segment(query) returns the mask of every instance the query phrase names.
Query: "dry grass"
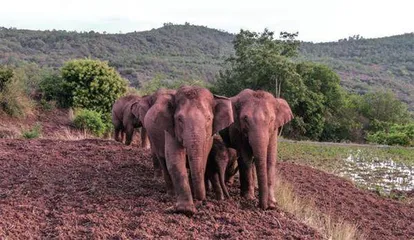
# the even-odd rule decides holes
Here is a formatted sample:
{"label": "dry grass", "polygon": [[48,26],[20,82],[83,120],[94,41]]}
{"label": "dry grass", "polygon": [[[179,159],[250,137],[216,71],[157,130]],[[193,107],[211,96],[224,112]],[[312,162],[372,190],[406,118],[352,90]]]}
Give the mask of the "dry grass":
{"label": "dry grass", "polygon": [[63,140],[68,140],[73,141],[85,139],[95,138],[95,137],[91,135],[86,131],[76,130],[72,130],[68,128],[63,128],[62,131],[58,131],[54,133],[54,135],[50,138],[54,139]]}
{"label": "dry grass", "polygon": [[365,239],[364,235],[357,231],[357,226],[339,219],[334,219],[330,216],[321,212],[317,209],[312,201],[300,199],[296,196],[291,185],[282,179],[278,179],[276,187],[276,196],[279,206],[284,210],[296,216],[297,219],[310,226],[318,230],[326,239],[335,240],[344,240]]}
{"label": "dry grass", "polygon": [[0,126],[0,138],[7,139],[15,139],[20,137],[21,135],[21,129],[15,126]]}

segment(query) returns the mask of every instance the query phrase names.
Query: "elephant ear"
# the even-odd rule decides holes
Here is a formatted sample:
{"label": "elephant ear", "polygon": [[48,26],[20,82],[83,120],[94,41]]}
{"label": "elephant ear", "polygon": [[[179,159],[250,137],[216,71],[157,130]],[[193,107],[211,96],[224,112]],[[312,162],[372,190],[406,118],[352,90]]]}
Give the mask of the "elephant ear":
{"label": "elephant ear", "polygon": [[293,115],[290,107],[286,100],[285,100],[281,98],[275,98],[276,102],[276,115],[275,124],[277,128],[282,126],[287,123],[293,119]]}
{"label": "elephant ear", "polygon": [[233,113],[232,104],[230,99],[226,97],[215,95],[214,96],[214,102],[215,100],[214,109],[213,130],[213,134],[214,134],[225,128],[229,126],[234,122],[234,118]]}
{"label": "elephant ear", "polygon": [[151,95],[147,96],[145,96],[139,101],[135,103],[131,106],[131,111],[133,115],[139,119],[142,124],[144,123],[144,118],[146,114],[149,109],[153,104],[153,100]]}

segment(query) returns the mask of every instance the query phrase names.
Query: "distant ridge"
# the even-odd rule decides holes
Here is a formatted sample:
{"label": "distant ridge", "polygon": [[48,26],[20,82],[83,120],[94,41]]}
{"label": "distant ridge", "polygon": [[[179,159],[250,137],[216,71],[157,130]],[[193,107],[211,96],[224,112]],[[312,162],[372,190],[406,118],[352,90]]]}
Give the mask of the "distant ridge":
{"label": "distant ridge", "polygon": [[[165,24],[164,27],[147,31],[118,34],[105,34],[93,32],[47,31],[20,30],[16,29],[0,28],[0,64],[16,64],[22,61],[33,62],[43,66],[58,68],[68,59],[90,57],[108,61],[114,67],[135,86],[139,86],[143,82],[148,80],[160,73],[171,79],[185,79],[194,78],[212,82],[221,68],[222,61],[234,52],[232,42],[234,35],[226,32],[202,26]],[[300,49],[301,54],[298,60],[309,60],[327,64],[340,74],[342,81],[342,85],[351,91],[362,93],[375,89],[385,88],[392,89],[400,99],[409,104],[414,111],[414,33],[400,35],[373,39],[350,38],[336,42],[320,43],[313,43],[303,42]]]}

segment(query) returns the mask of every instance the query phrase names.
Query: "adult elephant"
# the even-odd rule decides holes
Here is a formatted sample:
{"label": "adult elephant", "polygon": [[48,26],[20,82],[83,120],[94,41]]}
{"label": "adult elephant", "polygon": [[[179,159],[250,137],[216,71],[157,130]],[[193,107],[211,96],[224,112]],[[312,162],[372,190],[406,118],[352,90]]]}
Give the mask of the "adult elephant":
{"label": "adult elephant", "polygon": [[234,122],[231,126],[220,133],[227,143],[238,151],[239,158],[240,186],[242,196],[249,199],[254,199],[254,167],[256,170],[259,188],[259,205],[261,209],[275,208],[276,204],[275,193],[274,191],[275,187],[277,152],[277,144],[278,128],[290,121],[294,117],[287,102],[281,98],[276,98],[270,93],[263,91],[254,91],[249,89],[245,89],[231,99],[234,115]]}
{"label": "adult elephant", "polygon": [[136,128],[141,128],[141,144],[143,148],[149,148],[149,142],[145,128],[142,128],[142,123],[137,114],[133,112],[133,106],[139,103],[142,99],[142,97],[135,95],[128,95],[118,99],[113,105],[112,110],[112,122],[115,130],[114,139],[119,142],[124,142],[124,133],[126,136],[125,144],[130,145],[132,141],[134,130]]}
{"label": "adult elephant", "polygon": [[[152,147],[154,147],[159,156],[164,155],[165,162],[163,168],[168,188],[173,186],[177,199],[175,206],[168,210],[186,214],[193,214],[195,210],[193,199],[193,195],[196,200],[205,200],[206,194],[204,176],[208,157],[213,141],[213,135],[233,123],[233,114],[230,99],[223,97],[213,95],[210,91],[204,88],[191,86],[182,86],[175,93],[161,99],[159,96],[153,99],[153,105],[148,111],[145,117],[144,124],[150,135]],[[187,158],[190,171],[193,193],[191,191],[186,165]]]}
{"label": "adult elephant", "polygon": [[167,186],[167,192],[171,195],[175,194],[170,176],[167,170],[165,158],[165,142],[164,131],[168,129],[172,129],[174,125],[172,120],[173,116],[173,105],[174,97],[176,90],[160,89],[151,95],[143,98],[138,105],[138,109],[134,110],[141,118],[144,127],[147,131],[151,146],[151,150],[154,167],[159,166],[160,170],[155,172],[155,176],[163,175]]}

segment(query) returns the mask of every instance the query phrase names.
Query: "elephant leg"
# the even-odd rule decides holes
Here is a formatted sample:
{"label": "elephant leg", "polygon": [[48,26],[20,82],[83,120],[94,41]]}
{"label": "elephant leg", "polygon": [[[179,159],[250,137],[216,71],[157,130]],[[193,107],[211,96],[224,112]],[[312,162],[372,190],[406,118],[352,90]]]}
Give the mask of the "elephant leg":
{"label": "elephant leg", "polygon": [[123,140],[121,139],[120,138],[120,132],[122,132],[122,129],[118,127],[115,127],[114,133],[114,137],[115,141],[120,142]]}
{"label": "elephant leg", "polygon": [[177,142],[175,138],[171,136],[168,132],[165,132],[165,145],[166,163],[168,171],[170,174],[177,197],[177,201],[175,206],[168,209],[168,211],[172,210],[173,212],[182,213],[188,215],[194,214],[196,210],[194,204],[191,192],[186,166],[186,156],[185,149]]}
{"label": "elephant leg", "polygon": [[270,209],[275,209],[276,207],[275,189],[276,181],[276,173],[277,151],[277,132],[273,134],[273,135],[270,139],[268,149],[267,161],[267,165],[268,171],[267,169],[268,181],[269,196],[268,199],[268,205]]}
{"label": "elephant leg", "polygon": [[218,172],[217,174],[219,178],[219,182],[221,187],[222,192],[223,192],[225,197],[228,198],[230,198],[229,191],[228,193],[227,187],[225,183],[225,174],[226,168],[228,164],[228,161],[223,160],[221,161],[220,162],[218,168]]}
{"label": "elephant leg", "polygon": [[240,177],[240,184],[241,196],[247,199],[254,199],[254,188],[252,170],[252,154],[247,151],[244,147],[241,150],[241,156],[238,161]]}
{"label": "elephant leg", "polygon": [[214,173],[213,173],[210,180],[211,180],[214,192],[215,192],[216,198],[218,200],[224,200],[224,198],[222,188],[220,184],[219,174],[216,172]]}
{"label": "elephant leg", "polygon": [[163,175],[167,190],[167,192],[170,196],[174,196],[174,188],[170,173],[168,171],[166,163],[166,159],[163,157],[159,157],[159,164],[161,167],[162,171],[162,175]]}
{"label": "elephant leg", "polygon": [[121,134],[120,138],[120,142],[124,143],[122,142],[124,142],[125,134],[124,130],[123,128],[120,132],[120,136]]}
{"label": "elephant leg", "polygon": [[206,192],[210,191],[211,190],[210,185],[209,176],[206,174],[204,181],[205,181],[205,186]]}
{"label": "elephant leg", "polygon": [[132,124],[131,124],[127,126],[126,131],[126,139],[125,143],[126,145],[130,145],[131,144],[134,132],[134,126],[133,128]]}
{"label": "elephant leg", "polygon": [[141,147],[145,149],[150,149],[150,143],[146,129],[143,127],[141,127],[141,133],[140,131],[141,139]]}
{"label": "elephant leg", "polygon": [[[158,158],[155,153],[152,153],[152,158],[154,170],[154,177],[155,179],[161,177],[163,173],[162,172],[161,165],[160,167],[161,163],[160,165],[161,161]],[[164,161],[165,163],[165,160]]]}

